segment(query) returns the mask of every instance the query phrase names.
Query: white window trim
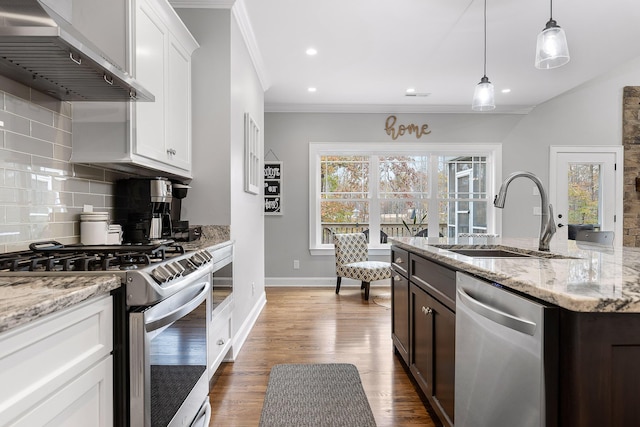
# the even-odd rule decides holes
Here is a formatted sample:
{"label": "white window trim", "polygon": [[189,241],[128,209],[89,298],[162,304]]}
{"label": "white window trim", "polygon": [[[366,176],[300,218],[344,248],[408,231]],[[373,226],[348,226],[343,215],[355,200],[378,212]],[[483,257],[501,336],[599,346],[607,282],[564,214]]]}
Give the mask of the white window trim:
{"label": "white window trim", "polygon": [[[321,231],[316,225],[320,215],[320,199],[318,195],[321,187],[320,178],[320,159],[322,155],[334,155],[338,153],[344,155],[360,155],[364,153],[371,155],[380,155],[389,154],[396,155],[426,152],[432,156],[457,154],[475,156],[487,156],[487,188],[489,200],[492,200],[502,179],[502,144],[496,143],[457,144],[453,143],[342,143],[310,142],[309,147],[309,246],[311,255],[334,255],[334,247],[330,244],[321,244]],[[487,223],[488,233],[501,233],[502,217],[499,209],[489,209],[487,213]],[[388,255],[390,251],[390,245],[373,244],[368,246],[370,255]],[[430,191],[436,191],[435,187]]]}

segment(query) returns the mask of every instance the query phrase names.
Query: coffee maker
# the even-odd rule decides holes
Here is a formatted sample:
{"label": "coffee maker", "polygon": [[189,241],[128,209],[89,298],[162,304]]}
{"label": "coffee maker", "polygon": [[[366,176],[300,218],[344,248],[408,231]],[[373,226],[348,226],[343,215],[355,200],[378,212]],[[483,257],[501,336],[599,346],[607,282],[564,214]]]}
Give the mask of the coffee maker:
{"label": "coffee maker", "polygon": [[172,234],[171,214],[172,200],[172,183],[167,178],[158,177],[154,178],[130,178],[116,181],[116,190],[114,216],[114,221],[122,225],[123,233],[123,241],[127,243],[140,243],[145,244],[163,241],[171,238]]}

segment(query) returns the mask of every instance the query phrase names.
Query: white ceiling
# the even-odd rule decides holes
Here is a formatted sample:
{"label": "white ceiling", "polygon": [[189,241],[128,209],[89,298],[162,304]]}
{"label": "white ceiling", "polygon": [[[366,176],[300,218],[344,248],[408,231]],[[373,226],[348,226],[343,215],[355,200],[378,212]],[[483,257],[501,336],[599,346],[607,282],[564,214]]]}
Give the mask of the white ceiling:
{"label": "white ceiling", "polygon": [[[244,7],[262,63],[264,79],[268,86],[265,96],[266,111],[364,111],[469,112],[474,89],[483,74],[483,0],[243,0]],[[549,18],[549,0],[487,0],[487,75],[496,88],[496,112],[524,112],[629,60],[640,56],[640,0],[555,0],[552,17],[566,30],[571,57],[568,65],[552,70],[539,70],[534,67],[536,37]],[[405,90],[410,87],[430,95],[426,97],[406,97]],[[319,53],[311,58],[304,53],[308,47],[315,47]],[[317,87],[317,93],[308,93],[307,87]],[[500,91],[506,88],[512,89],[507,95]]]}

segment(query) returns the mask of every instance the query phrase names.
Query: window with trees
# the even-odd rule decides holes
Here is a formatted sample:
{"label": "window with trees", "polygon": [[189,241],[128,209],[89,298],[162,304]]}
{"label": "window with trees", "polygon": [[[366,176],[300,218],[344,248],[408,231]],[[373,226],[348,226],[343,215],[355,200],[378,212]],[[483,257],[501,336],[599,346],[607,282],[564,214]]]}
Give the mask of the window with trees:
{"label": "window with trees", "polygon": [[312,254],[315,250],[332,249],[332,236],[337,233],[363,232],[369,236],[370,248],[384,248],[388,237],[415,236],[456,236],[462,233],[487,233],[493,226],[493,220],[487,208],[491,196],[487,191],[494,184],[496,164],[500,157],[500,145],[450,144],[445,147],[425,144],[394,144],[390,146],[379,144],[333,144],[311,143],[310,148],[310,237]]}

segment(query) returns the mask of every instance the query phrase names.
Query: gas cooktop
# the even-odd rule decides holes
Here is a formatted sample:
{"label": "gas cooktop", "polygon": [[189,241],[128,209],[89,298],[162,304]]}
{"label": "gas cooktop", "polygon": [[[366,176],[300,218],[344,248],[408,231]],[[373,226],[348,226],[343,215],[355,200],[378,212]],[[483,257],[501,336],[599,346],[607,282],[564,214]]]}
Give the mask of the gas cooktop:
{"label": "gas cooktop", "polygon": [[0,271],[5,272],[32,271],[50,272],[61,271],[99,271],[126,270],[142,268],[175,256],[185,254],[184,249],[172,241],[146,245],[64,245],[55,241],[32,243],[29,251],[23,251],[0,254]]}
{"label": "gas cooktop", "polygon": [[170,240],[146,244],[100,245],[84,245],[80,244],[64,245],[55,241],[38,242],[30,244],[30,250],[0,254],[0,275],[31,275],[42,276],[96,274],[114,274],[120,278],[127,291],[127,304],[132,305],[144,305],[159,301],[187,286],[210,271],[213,257],[206,249],[193,252],[186,252],[183,247]]}

